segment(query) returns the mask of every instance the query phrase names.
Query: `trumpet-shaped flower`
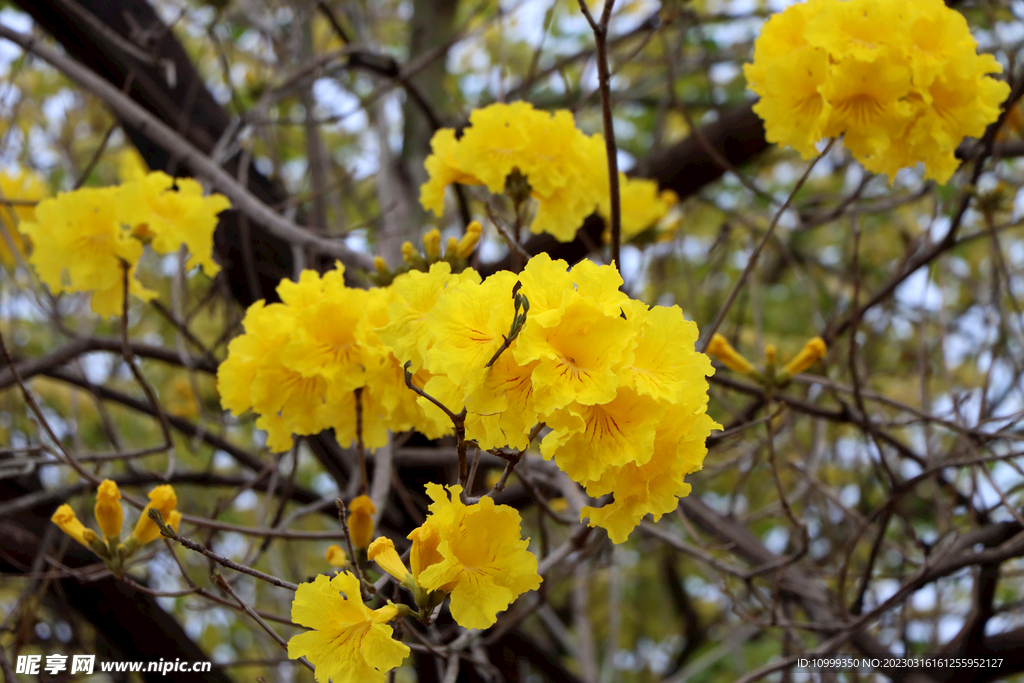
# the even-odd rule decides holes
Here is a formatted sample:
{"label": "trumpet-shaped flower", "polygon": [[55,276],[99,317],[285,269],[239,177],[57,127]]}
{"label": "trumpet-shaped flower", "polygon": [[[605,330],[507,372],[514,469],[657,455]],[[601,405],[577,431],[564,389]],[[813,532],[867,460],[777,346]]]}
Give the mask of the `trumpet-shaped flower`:
{"label": "trumpet-shaped flower", "polygon": [[[496,616],[521,594],[539,587],[542,578],[537,574],[537,559],[527,548],[529,539],[521,539],[520,516],[516,510],[505,505],[497,506],[491,498],[485,497],[474,505],[466,506],[460,500],[461,486],[450,486],[451,500],[439,484],[427,484],[427,493],[433,501],[426,523],[435,529],[439,540],[435,550],[426,550],[422,539],[415,565],[420,564],[417,580],[426,590],[451,590],[451,616],[464,628],[486,628],[496,623]],[[424,556],[428,554],[435,562],[423,569]],[[429,530],[422,533],[422,538],[431,539],[434,532]]]}
{"label": "trumpet-shaped flower", "polygon": [[[0,171],[0,199],[7,200],[40,201],[49,194],[42,180],[33,173],[22,171],[16,174]],[[25,253],[24,237],[19,227],[22,222],[34,222],[35,208],[31,205],[19,205],[14,204],[6,206],[0,205],[0,225],[4,228],[16,251],[21,254]],[[16,263],[16,257],[7,241],[0,232],[0,265],[11,269]]]}
{"label": "trumpet-shaped flower", "polygon": [[319,683],[384,683],[387,672],[399,666],[410,652],[409,647],[393,639],[393,629],[386,624],[397,616],[397,609],[390,604],[373,611],[362,602],[358,578],[347,572],[341,572],[331,579],[320,574],[313,582],[300,584],[293,599],[291,616],[293,621],[312,630],[292,637],[288,643],[288,657],[294,659],[304,656],[315,666],[315,679]]}

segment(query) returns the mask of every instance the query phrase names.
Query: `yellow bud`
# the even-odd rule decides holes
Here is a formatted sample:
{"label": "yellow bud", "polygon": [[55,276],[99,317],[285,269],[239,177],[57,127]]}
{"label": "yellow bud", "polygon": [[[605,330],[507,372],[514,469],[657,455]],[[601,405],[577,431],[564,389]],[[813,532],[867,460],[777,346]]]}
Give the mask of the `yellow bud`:
{"label": "yellow bud", "polygon": [[367,557],[378,564],[381,568],[400,582],[405,582],[411,575],[398,554],[392,541],[385,537],[379,537],[369,545]]}
{"label": "yellow bud", "polygon": [[94,511],[95,517],[99,526],[105,537],[109,538],[120,539],[124,516],[122,505],[120,501],[121,495],[115,482],[107,478],[99,485]]}
{"label": "yellow bud", "polygon": [[465,235],[459,240],[458,245],[457,254],[462,258],[469,258],[475,249],[482,233],[482,227],[479,221],[473,220],[467,227]]}
{"label": "yellow bud", "polygon": [[386,262],[382,257],[376,256],[374,259],[374,266],[377,272],[381,274],[386,274],[390,272]]}
{"label": "yellow bud", "polygon": [[767,344],[765,347],[765,356],[766,366],[770,367],[774,367],[776,363],[777,354],[777,350],[775,344]]}
{"label": "yellow bud", "polygon": [[559,513],[567,511],[569,506],[567,499],[563,497],[558,497],[548,501],[548,505],[553,512]]}
{"label": "yellow bud", "polygon": [[440,536],[438,530],[431,524],[425,523],[414,530],[406,537],[413,541],[410,556],[410,564],[414,577],[418,578],[422,572],[431,566],[444,560],[438,549],[440,542]]}
{"label": "yellow bud", "polygon": [[430,231],[423,236],[423,242],[425,254],[429,260],[435,260],[441,257],[440,251],[441,235],[439,230],[435,228]]}
{"label": "yellow bud", "polygon": [[357,550],[362,550],[369,546],[374,534],[374,526],[373,515],[376,511],[375,505],[368,496],[362,495],[354,499],[349,506],[347,520],[349,531],[353,546]]}
{"label": "yellow bud", "polygon": [[332,566],[338,568],[344,567],[349,563],[345,551],[338,545],[334,544],[329,547],[325,556],[325,560]]}
{"label": "yellow bud", "polygon": [[819,360],[824,357],[827,352],[827,347],[824,341],[819,337],[814,337],[807,342],[802,349],[785,367],[784,372],[790,376],[795,375],[802,372],[810,367]]}
{"label": "yellow bud", "polygon": [[716,333],[713,336],[707,348],[707,353],[716,358],[726,366],[734,371],[744,375],[749,374],[754,371],[754,366],[731,346],[723,335]]}
{"label": "yellow bud", "polygon": [[445,258],[449,258],[453,257],[457,255],[458,251],[459,240],[454,237],[449,237],[447,243],[445,251]]}
{"label": "yellow bud", "polygon": [[413,244],[406,240],[402,245],[401,249],[403,260],[407,265],[414,265],[416,250]]}
{"label": "yellow bud", "polygon": [[97,538],[95,532],[87,528],[82,524],[69,504],[65,503],[58,508],[51,517],[51,521],[57,525],[63,532],[82,545],[91,549],[90,543]]}
{"label": "yellow bud", "polygon": [[162,517],[167,524],[176,528],[180,521],[181,517],[179,512],[175,517],[171,514],[176,512],[177,501],[175,491],[171,485],[162,485],[153,489],[148,495],[150,501],[142,511],[134,529],[132,535],[139,545],[145,545],[160,536],[160,531],[156,524],[148,515],[149,509],[156,509],[160,511]]}

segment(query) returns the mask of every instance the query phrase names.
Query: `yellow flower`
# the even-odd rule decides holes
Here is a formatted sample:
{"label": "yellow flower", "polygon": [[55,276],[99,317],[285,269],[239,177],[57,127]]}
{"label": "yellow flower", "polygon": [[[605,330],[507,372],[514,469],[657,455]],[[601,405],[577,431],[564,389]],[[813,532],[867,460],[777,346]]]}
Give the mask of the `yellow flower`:
{"label": "yellow flower", "polygon": [[94,512],[98,525],[106,538],[120,539],[124,515],[122,504],[120,503],[121,495],[116,483],[110,479],[106,479],[99,485]]}
{"label": "yellow flower", "polygon": [[468,411],[466,423],[467,438],[473,439],[484,449],[508,446],[523,451],[529,446],[528,434],[538,421],[538,412],[534,404],[532,376],[540,361],[535,361],[521,365],[514,360],[515,342],[512,347],[501,355],[487,372],[483,382],[477,390],[465,397],[464,405]]}
{"label": "yellow flower", "polygon": [[320,574],[313,582],[299,584],[292,606],[291,618],[294,622],[314,630],[293,636],[288,642],[288,657],[294,659],[304,656],[315,666],[315,679],[320,683],[384,683],[387,672],[399,666],[411,651],[408,647],[392,638],[393,629],[386,624],[397,616],[397,609],[391,604],[372,611],[362,601],[358,579],[348,572],[341,572],[331,579]]}
{"label": "yellow flower", "polygon": [[642,464],[651,459],[657,425],[666,409],[665,405],[623,387],[608,401],[598,405],[573,404],[548,416],[546,422],[552,430],[541,443],[541,453],[547,459],[554,457],[556,464],[574,480],[583,484],[600,479],[607,468],[621,466],[631,462]]}
{"label": "yellow flower", "polygon": [[35,221],[22,223],[22,230],[36,245],[30,260],[40,277],[55,294],[65,290],[73,292],[92,291],[91,307],[100,316],[119,315],[122,311],[123,287],[121,261],[127,262],[131,267],[129,275],[130,293],[146,301],[156,296],[156,292],[144,288],[134,276],[134,267],[144,249],[123,224],[119,209],[118,188],[83,188],[42,201],[36,206]]}
{"label": "yellow flower", "polygon": [[503,342],[503,336],[508,334],[514,314],[512,291],[517,276],[507,271],[499,271],[480,284],[467,279],[445,291],[427,317],[434,336],[434,343],[425,360],[427,369],[434,374],[444,374],[467,392],[475,391],[483,381],[486,374],[485,366]]}
{"label": "yellow flower", "polygon": [[91,549],[91,544],[98,538],[94,531],[85,527],[77,517],[70,505],[65,503],[58,507],[52,516],[51,521],[57,525],[62,531],[80,544]]}
{"label": "yellow flower", "polygon": [[537,559],[527,549],[529,539],[521,540],[520,515],[515,509],[502,505],[498,507],[490,497],[483,497],[478,504],[467,506],[460,501],[461,486],[450,486],[451,500],[439,484],[427,484],[427,493],[433,501],[426,523],[435,528],[440,539],[436,552],[442,559],[421,570],[417,582],[427,590],[451,590],[451,614],[458,624],[466,628],[487,628],[496,622],[497,613],[503,610],[522,593],[538,588],[542,579],[537,573]]}
{"label": "yellow flower", "polygon": [[681,309],[677,307],[657,307],[647,310],[646,305],[639,302],[633,302],[624,312],[638,331],[636,335],[637,345],[633,352],[633,362],[619,370],[619,378],[622,384],[634,390],[639,394],[674,403],[678,403],[687,387],[713,372],[708,356],[693,351],[698,335],[697,324],[684,319]]}
{"label": "yellow flower", "polygon": [[326,552],[325,559],[331,566],[338,568],[344,568],[348,563],[348,559],[344,550],[339,546],[333,543]]}
{"label": "yellow flower", "polygon": [[[686,402],[671,406],[658,425],[651,459],[642,464],[633,462],[607,468],[599,480],[588,483],[586,487],[588,495],[596,498],[614,492],[614,501],[600,508],[584,507],[581,511],[581,520],[589,518],[589,525],[604,527],[614,543],[623,543],[646,514],[652,514],[655,521],[678,507],[678,498],[689,494],[691,486],[684,482],[685,475],[700,470],[707,452],[705,441],[711,430],[722,428],[704,413],[704,404],[695,407],[692,403]],[[706,390],[702,398],[706,403]]]}
{"label": "yellow flower", "polygon": [[350,537],[354,548],[359,551],[365,549],[370,545],[375,530],[373,516],[376,512],[376,508],[371,499],[365,495],[359,495],[349,505],[347,519]]}
{"label": "yellow flower", "polygon": [[566,306],[558,325],[549,328],[527,324],[517,340],[514,357],[521,366],[534,361],[540,361],[533,373],[534,404],[540,414],[545,415],[574,401],[586,405],[606,403],[614,397],[618,385],[617,366],[631,363],[635,342],[629,323],[620,317],[606,315],[597,305],[585,300],[580,300]]}
{"label": "yellow flower", "polygon": [[163,172],[157,171],[145,175],[123,185],[119,194],[124,221],[134,228],[141,226],[142,235],[152,238],[152,247],[160,254],[176,253],[183,244],[190,252],[187,268],[201,266],[207,275],[213,276],[221,269],[213,259],[213,233],[217,223],[217,214],[230,208],[230,203],[224,195],[216,194],[204,197],[201,184],[190,178],[173,178]]}
{"label": "yellow flower", "polygon": [[963,17],[940,0],[848,0],[813,0],[792,6],[769,19],[755,45],[753,62],[743,68],[750,88],[761,97],[754,110],[764,119],[767,140],[794,147],[807,159],[815,154],[815,144],[823,137],[842,137],[853,155],[868,170],[894,176],[899,169],[924,162],[927,176],[945,183],[958,166],[954,152],[965,136],[980,136],[987,125],[996,119],[1010,86],[987,76],[1002,70],[991,55],[976,55],[977,46]]}
{"label": "yellow flower", "polygon": [[[26,171],[21,171],[16,174],[0,171],[0,199],[9,200],[39,201],[48,194],[46,187],[40,178],[33,173]],[[16,250],[21,254],[25,253],[24,235],[18,230],[21,223],[34,221],[35,207],[31,205],[17,205],[5,206],[0,203],[0,223],[13,243]],[[0,233],[0,265],[12,269],[16,264],[16,257],[11,251],[6,239]]]}
{"label": "yellow flower", "polygon": [[475,270],[468,269],[459,275],[452,275],[450,265],[445,262],[438,262],[430,266],[429,272],[411,271],[397,276],[391,286],[394,297],[390,306],[390,323],[378,331],[382,339],[391,347],[396,358],[402,362],[412,360],[414,370],[423,366],[425,356],[433,341],[428,316],[442,294],[450,284],[456,284],[464,280],[479,284],[481,279]]}
{"label": "yellow flower", "polygon": [[509,104],[497,103],[472,111],[469,125],[457,141],[452,129],[440,129],[431,140],[433,152],[424,163],[430,179],[421,187],[420,201],[424,208],[440,216],[444,207],[444,189],[453,182],[486,186],[492,194],[503,193],[509,175],[516,171],[526,178],[530,188],[530,195],[538,204],[536,214],[530,228],[533,233],[548,232],[561,241],[572,241],[577,229],[608,191],[606,153],[601,135],[586,136],[576,128],[571,112],[562,110],[552,114],[534,109],[528,102],[514,102]]}
{"label": "yellow flower", "polygon": [[[826,51],[810,47],[803,47],[786,56],[777,58],[770,66],[773,78],[765,78],[764,83],[756,90],[762,97],[754,106],[754,111],[765,121],[766,139],[770,142],[795,148],[804,159],[810,159],[817,155],[816,143],[824,136],[824,129],[829,120],[831,106],[819,90],[827,83],[829,72],[829,56]],[[748,81],[757,78],[750,65],[745,65]]]}
{"label": "yellow flower", "polygon": [[412,575],[400,558],[391,539],[382,536],[374,540],[367,549],[367,555],[368,559],[377,563],[379,567],[402,583],[408,583]]}
{"label": "yellow flower", "polygon": [[163,519],[168,526],[178,529],[180,525],[181,514],[175,510],[177,503],[175,491],[171,485],[160,485],[151,490],[148,495],[150,501],[142,511],[132,534],[138,545],[145,545],[159,537],[160,531],[156,524],[148,515],[150,508],[159,510]]}

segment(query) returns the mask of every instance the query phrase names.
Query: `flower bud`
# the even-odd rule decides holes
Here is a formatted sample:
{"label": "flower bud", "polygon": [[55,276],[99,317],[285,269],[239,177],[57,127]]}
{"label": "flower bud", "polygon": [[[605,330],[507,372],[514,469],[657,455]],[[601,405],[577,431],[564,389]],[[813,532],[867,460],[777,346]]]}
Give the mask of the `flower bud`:
{"label": "flower bud", "polygon": [[390,271],[385,260],[379,256],[374,257],[374,267],[378,273],[384,275],[389,273]]}
{"label": "flower bud", "polygon": [[785,367],[784,371],[786,375],[792,376],[802,372],[810,367],[819,360],[824,357],[827,352],[827,347],[824,341],[819,337],[814,337],[807,342],[803,348]]}
{"label": "flower bud", "polygon": [[347,520],[350,536],[353,546],[357,550],[362,550],[367,548],[373,538],[374,530],[373,516],[376,512],[375,506],[369,497],[364,494],[354,499],[349,506]]}
{"label": "flower bud", "polygon": [[348,563],[348,559],[344,550],[340,546],[333,544],[328,549],[325,556],[325,560],[332,566],[338,568],[344,568]]}
{"label": "flower bud", "polygon": [[140,546],[148,543],[160,536],[160,529],[153,520],[149,517],[148,513],[151,508],[159,510],[166,524],[177,529],[180,524],[181,515],[175,510],[177,503],[175,491],[171,485],[162,485],[153,489],[148,495],[150,501],[142,511],[139,519],[131,535]]}
{"label": "flower bud", "polygon": [[417,256],[415,247],[410,241],[404,241],[401,248],[403,260],[407,265],[415,265],[416,256]]}
{"label": "flower bud", "polygon": [[732,347],[723,335],[716,333],[713,336],[707,348],[707,353],[716,358],[727,367],[738,373],[745,375],[751,374],[755,369],[753,365]]}
{"label": "flower bud", "polygon": [[95,532],[85,527],[77,517],[76,514],[69,504],[65,503],[58,508],[51,517],[51,521],[57,525],[63,532],[82,545],[91,549],[91,543],[97,539]]}
{"label": "flower bud", "polygon": [[437,528],[427,522],[415,529],[406,537],[413,541],[410,556],[410,564],[414,577],[418,578],[421,573],[431,566],[443,561],[443,557],[438,550],[440,536]]}
{"label": "flower bud", "polygon": [[433,261],[439,259],[441,255],[440,251],[441,235],[439,230],[435,228],[426,233],[423,237],[424,252],[429,261]]}
{"label": "flower bud", "polygon": [[99,485],[94,511],[94,515],[101,530],[106,538],[120,539],[124,516],[123,506],[120,502],[121,496],[116,483],[110,479],[106,479]]}
{"label": "flower bud", "polygon": [[465,235],[459,240],[458,245],[457,254],[462,258],[470,258],[478,243],[482,233],[482,227],[479,221],[473,220],[467,227]]}

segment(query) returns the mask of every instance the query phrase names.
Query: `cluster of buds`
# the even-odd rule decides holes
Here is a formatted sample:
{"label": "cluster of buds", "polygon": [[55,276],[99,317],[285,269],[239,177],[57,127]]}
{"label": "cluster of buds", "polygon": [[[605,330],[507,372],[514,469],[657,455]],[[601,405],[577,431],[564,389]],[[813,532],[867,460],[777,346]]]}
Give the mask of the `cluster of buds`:
{"label": "cluster of buds", "polygon": [[777,368],[776,347],[769,343],[765,348],[765,364],[763,372],[759,370],[733,347],[723,335],[715,333],[706,350],[707,354],[717,359],[726,367],[740,374],[749,376],[767,387],[783,386],[796,375],[808,369],[826,355],[827,347],[824,341],[818,336],[807,341],[802,350],[781,369]]}
{"label": "cluster of buds", "polygon": [[176,510],[177,500],[175,492],[171,485],[158,486],[148,493],[150,501],[143,510],[130,536],[122,542],[121,536],[124,518],[124,512],[121,502],[121,494],[115,482],[107,478],[98,487],[94,516],[102,533],[102,537],[81,522],[69,504],[65,503],[56,510],[51,519],[64,533],[93,552],[105,562],[116,578],[123,577],[126,561],[143,546],[160,537],[160,530],[149,514],[151,509],[157,510],[168,525],[176,529],[180,527],[181,513]]}
{"label": "cluster of buds", "polygon": [[462,272],[478,244],[482,233],[482,224],[474,220],[467,227],[466,232],[461,239],[450,237],[443,252],[441,248],[441,232],[436,228],[431,230],[423,236],[423,251],[418,250],[412,242],[405,241],[401,248],[404,265],[392,270],[383,259],[379,256],[374,259],[375,273],[370,277],[376,285],[385,286],[391,283],[398,274],[412,270],[427,272],[432,264],[441,261],[448,262],[452,267],[452,272]]}

